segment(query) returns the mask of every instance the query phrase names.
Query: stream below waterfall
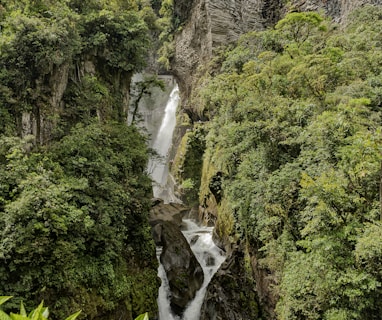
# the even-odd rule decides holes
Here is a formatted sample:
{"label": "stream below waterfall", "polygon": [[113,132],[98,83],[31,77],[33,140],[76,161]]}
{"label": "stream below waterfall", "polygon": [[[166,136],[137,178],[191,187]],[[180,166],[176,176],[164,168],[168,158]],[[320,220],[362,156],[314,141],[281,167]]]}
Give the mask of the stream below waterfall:
{"label": "stream below waterfall", "polygon": [[[200,226],[190,219],[183,219],[183,223],[184,227],[182,232],[190,245],[192,251],[203,269],[204,275],[204,281],[201,287],[197,292],[195,297],[188,305],[182,317],[178,317],[171,312],[170,303],[170,290],[165,271],[161,263],[158,270],[158,276],[162,279],[162,284],[159,290],[158,302],[159,312],[159,320],[200,320],[200,313],[207,287],[213,276],[217,271],[225,259],[225,255],[224,251],[217,247],[212,240],[212,235],[213,227]],[[158,260],[162,249],[158,247],[157,252]]]}

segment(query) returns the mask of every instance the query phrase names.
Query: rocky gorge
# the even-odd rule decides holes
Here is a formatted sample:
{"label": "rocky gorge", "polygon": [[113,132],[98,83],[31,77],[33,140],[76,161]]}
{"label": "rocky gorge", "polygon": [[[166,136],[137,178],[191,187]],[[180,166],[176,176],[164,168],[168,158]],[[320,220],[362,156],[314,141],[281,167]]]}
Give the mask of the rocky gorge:
{"label": "rocky gorge", "polygon": [[382,313],[382,223],[381,127],[382,111],[382,0],[112,0],[108,1],[46,0],[30,1],[0,0],[0,292],[16,297],[5,305],[4,312],[17,312],[22,301],[28,309],[44,300],[49,306],[54,320],[82,309],[81,319],[133,319],[147,312],[150,319],[181,320],[292,320],[379,320]]}
{"label": "rocky gorge", "polygon": [[155,245],[162,247],[162,251],[160,255],[160,260],[166,273],[171,293],[171,308],[174,313],[178,315],[182,315],[186,307],[195,296],[197,290],[199,290],[204,280],[204,275],[201,267],[194,255],[188,243],[180,230],[180,225],[172,221],[162,221],[154,226],[154,238],[158,239]]}

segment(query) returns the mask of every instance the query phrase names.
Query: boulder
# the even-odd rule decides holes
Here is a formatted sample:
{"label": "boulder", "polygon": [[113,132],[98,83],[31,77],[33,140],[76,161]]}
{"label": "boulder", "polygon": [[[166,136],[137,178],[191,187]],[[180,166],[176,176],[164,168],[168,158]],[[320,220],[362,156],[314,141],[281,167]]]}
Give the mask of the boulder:
{"label": "boulder", "polygon": [[172,203],[166,204],[160,199],[153,199],[152,202],[153,203],[149,218],[149,222],[152,228],[152,236],[157,246],[162,246],[161,234],[162,232],[162,222],[169,221],[175,224],[180,228],[182,223],[182,217],[188,214],[189,208],[181,204],[177,203]]}
{"label": "boulder", "polygon": [[175,314],[180,315],[184,312],[185,308],[190,301],[194,298],[196,293],[200,288],[204,280],[204,276],[202,268],[191,250],[187,241],[176,223],[169,221],[164,221],[161,225],[161,242],[163,245],[163,249],[160,258],[162,264],[166,272],[169,283],[171,294],[170,302],[172,310]]}
{"label": "boulder", "polygon": [[164,203],[163,200],[157,199],[153,199],[152,202],[153,204],[150,212],[149,221],[152,227],[153,226],[164,221],[172,221],[180,227],[182,223],[182,217],[188,214],[190,209],[184,205],[179,203]]}
{"label": "boulder", "polygon": [[255,290],[256,286],[252,277],[248,272],[244,264],[244,255],[240,248],[235,248],[214,276],[208,286],[204,301],[201,310],[200,320],[236,320],[249,319],[254,320],[259,319],[258,299]]}

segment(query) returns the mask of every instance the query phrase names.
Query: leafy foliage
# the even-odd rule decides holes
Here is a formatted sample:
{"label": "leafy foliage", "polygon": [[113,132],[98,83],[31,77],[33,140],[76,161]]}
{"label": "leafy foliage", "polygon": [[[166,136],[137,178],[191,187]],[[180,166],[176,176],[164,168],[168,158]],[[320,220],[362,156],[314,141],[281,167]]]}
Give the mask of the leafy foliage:
{"label": "leafy foliage", "polygon": [[145,280],[127,276],[136,273],[135,268],[145,268],[147,263],[156,265],[155,252],[147,219],[150,206],[151,182],[144,172],[147,159],[147,153],[144,139],[140,136],[136,128],[114,123],[102,125],[95,123],[88,126],[78,126],[68,135],[41,154],[30,152],[22,140],[4,138],[1,168],[1,175],[7,180],[2,180],[1,244],[0,248],[1,292],[8,292],[17,297],[8,306],[14,308],[21,298],[29,305],[43,298],[53,309],[55,315],[60,317],[82,307],[84,316],[91,317],[102,311],[113,310],[121,300],[129,300],[135,287],[147,281],[148,291],[135,303],[143,303],[146,309],[154,307],[157,287],[155,268],[146,270]]}
{"label": "leafy foliage", "polygon": [[53,136],[62,137],[75,123],[83,121],[88,123],[88,117],[98,117],[102,121],[111,120],[126,121],[127,114],[129,82],[133,72],[141,71],[146,63],[147,53],[150,47],[150,31],[155,23],[156,17],[150,5],[143,1],[113,1],[107,2],[91,1],[81,2],[73,0],[53,3],[48,0],[27,1],[7,1],[2,7],[0,46],[1,53],[0,62],[0,105],[1,125],[0,134],[21,134],[25,129],[22,125],[22,118],[27,114],[32,115],[30,120],[35,122],[34,129],[37,140],[43,144]]}
{"label": "leafy foliage", "polygon": [[156,297],[158,286],[155,252],[147,219],[150,206],[151,183],[145,172],[148,152],[145,139],[134,127],[126,128],[129,86],[132,74],[144,68],[150,43],[150,32],[157,32],[156,17],[149,0],[112,1],[42,0],[0,1],[0,231],[0,291],[15,296],[4,308],[14,312],[22,300],[29,309],[43,299],[52,307],[55,319],[82,308],[81,318],[93,318],[103,316],[119,318],[119,312],[127,314],[131,318],[147,310],[153,315],[156,311]]}
{"label": "leafy foliage", "polygon": [[146,314],[143,314],[137,317],[135,320],[149,320],[148,313],[144,313]]}
{"label": "leafy foliage", "polygon": [[[380,257],[380,184],[382,155],[381,138],[381,84],[380,43],[381,7],[366,6],[354,14],[348,26],[341,31],[316,13],[291,13],[278,23],[274,29],[244,35],[233,48],[229,48],[220,58],[220,72],[214,64],[200,80],[200,91],[194,101],[199,104],[200,114],[210,118],[206,143],[209,166],[220,173],[221,216],[218,220],[218,225],[224,225],[219,219],[227,220],[227,209],[235,221],[236,233],[257,252],[257,261],[273,281],[272,294],[279,298],[276,309],[278,319],[378,319],[380,315],[381,284]],[[201,194],[213,193],[214,176],[210,175],[209,181],[202,180]],[[223,240],[228,234],[218,234]]]}
{"label": "leafy foliage", "polygon": [[[49,311],[48,308],[43,306],[43,302],[41,302],[39,306],[33,310],[28,315],[22,302],[21,301],[20,307],[20,311],[18,314],[12,313],[8,316],[5,312],[0,309],[0,318],[6,320],[20,320],[24,319],[37,320],[44,320],[48,319],[49,315]],[[65,320],[74,320],[80,315],[81,311],[79,311],[65,318]],[[11,296],[0,296],[0,305],[13,297]]]}
{"label": "leafy foliage", "polygon": [[[112,313],[123,305],[128,306],[132,317],[146,310],[155,313],[158,282],[156,276],[156,261],[147,218],[151,188],[150,181],[144,172],[147,156],[145,140],[134,127],[126,128],[124,124],[130,75],[144,66],[149,42],[149,29],[154,28],[156,16],[147,1],[52,1],[10,1],[1,4],[0,65],[0,134],[2,134],[0,146],[0,274],[0,290],[17,296],[6,307],[13,310],[22,298],[29,307],[44,298],[53,309],[56,317],[83,308],[82,318],[92,318],[102,313]],[[25,136],[25,131],[36,135],[21,139],[10,136]],[[37,150],[35,144],[45,144],[49,140],[50,144]]]}
{"label": "leafy foliage", "polygon": [[198,188],[200,185],[202,172],[202,163],[203,153],[205,148],[204,131],[202,126],[195,126],[192,131],[190,130],[186,132],[182,139],[178,148],[179,149],[172,165],[172,172],[178,184],[180,185],[179,190],[182,196],[182,200],[190,206],[197,205],[198,201]]}
{"label": "leafy foliage", "polygon": [[147,27],[144,21],[142,21],[136,13],[129,11],[116,12],[109,10],[102,10],[99,12],[95,12],[85,17],[83,24],[82,38],[84,39],[83,44],[85,51],[89,51],[94,55],[103,59],[109,67],[127,71],[133,71],[141,69],[145,63],[145,55],[149,44],[148,39]]}

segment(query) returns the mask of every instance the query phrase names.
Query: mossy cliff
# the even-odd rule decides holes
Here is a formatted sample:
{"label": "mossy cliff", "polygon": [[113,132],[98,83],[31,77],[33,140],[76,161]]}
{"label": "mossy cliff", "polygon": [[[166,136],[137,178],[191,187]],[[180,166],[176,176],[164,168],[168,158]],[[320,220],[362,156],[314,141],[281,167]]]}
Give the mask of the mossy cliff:
{"label": "mossy cliff", "polygon": [[17,134],[23,136],[33,134],[40,144],[45,144],[58,136],[68,132],[68,128],[79,122],[87,122],[96,115],[101,121],[113,120],[126,121],[129,96],[129,90],[132,74],[142,69],[145,64],[147,51],[150,45],[150,27],[145,20],[150,13],[150,8],[144,7],[141,12],[136,5],[130,4],[120,7],[116,4],[102,5],[92,1],[84,5],[71,1],[50,6],[49,1],[39,1],[35,3],[10,1],[0,6],[2,21],[2,56],[0,60],[2,83],[1,91],[2,119],[1,133]]}
{"label": "mossy cliff", "polygon": [[[195,1],[187,20],[182,17],[183,27],[175,36],[174,72],[179,81],[182,93],[182,110],[191,121],[178,150],[176,172],[191,172],[195,161],[187,169],[187,154],[194,156],[204,149],[200,170],[195,171],[198,177],[199,215],[202,221],[215,224],[215,239],[232,256],[238,256],[222,267],[228,275],[235,267],[244,266],[247,273],[242,275],[255,290],[255,294],[244,295],[245,302],[236,293],[237,305],[253,306],[260,318],[268,319],[378,319],[381,311],[379,301],[382,295],[379,285],[382,274],[377,262],[381,259],[382,248],[377,236],[381,231],[380,173],[381,153],[381,44],[380,29],[382,21],[381,7],[379,1],[258,1],[238,2]],[[193,131],[201,126],[205,137],[195,151],[189,149]],[[216,285],[211,290],[212,302],[202,319],[208,319],[208,312],[218,312],[213,303],[219,289]],[[254,9],[276,7],[277,18],[267,16],[265,11]],[[241,19],[240,30],[228,27],[236,18]],[[179,183],[194,177],[177,174]],[[265,13],[262,19],[251,19]],[[235,15],[244,10],[246,15]]]}
{"label": "mossy cliff", "polygon": [[204,130],[202,125],[195,125],[190,129],[186,129],[186,131],[182,137],[180,142],[174,159],[171,164],[171,171],[178,184],[178,188],[177,192],[187,205],[194,206],[198,204],[198,189],[201,183],[202,169],[202,159],[205,148],[205,141],[204,143],[205,135]]}

